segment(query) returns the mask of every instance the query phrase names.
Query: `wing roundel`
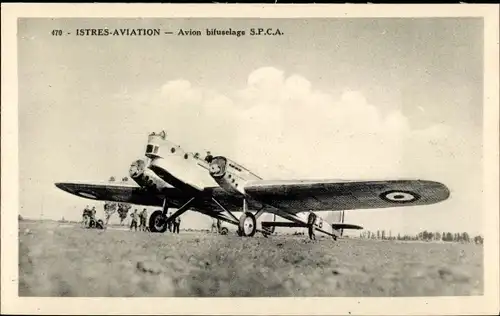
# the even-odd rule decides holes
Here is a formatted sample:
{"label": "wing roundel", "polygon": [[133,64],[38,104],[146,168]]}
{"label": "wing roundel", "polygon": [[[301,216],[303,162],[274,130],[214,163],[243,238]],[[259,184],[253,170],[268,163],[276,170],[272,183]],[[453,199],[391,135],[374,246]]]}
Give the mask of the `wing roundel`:
{"label": "wing roundel", "polygon": [[408,191],[396,190],[392,190],[390,191],[384,192],[379,195],[381,199],[382,199],[390,203],[410,203],[419,200],[421,196],[416,193]]}

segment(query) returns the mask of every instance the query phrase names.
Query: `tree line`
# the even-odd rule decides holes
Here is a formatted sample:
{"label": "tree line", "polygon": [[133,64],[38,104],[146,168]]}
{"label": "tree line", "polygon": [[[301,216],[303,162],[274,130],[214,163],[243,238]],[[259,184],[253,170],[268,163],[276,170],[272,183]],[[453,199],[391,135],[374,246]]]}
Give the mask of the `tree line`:
{"label": "tree line", "polygon": [[483,244],[484,238],[479,235],[472,237],[466,232],[461,233],[443,232],[430,232],[425,230],[415,235],[411,235],[407,234],[402,235],[398,232],[397,236],[393,236],[390,230],[387,235],[385,230],[377,230],[376,232],[364,231],[360,233],[360,238],[365,239],[395,240],[406,241],[432,241],[455,242]]}

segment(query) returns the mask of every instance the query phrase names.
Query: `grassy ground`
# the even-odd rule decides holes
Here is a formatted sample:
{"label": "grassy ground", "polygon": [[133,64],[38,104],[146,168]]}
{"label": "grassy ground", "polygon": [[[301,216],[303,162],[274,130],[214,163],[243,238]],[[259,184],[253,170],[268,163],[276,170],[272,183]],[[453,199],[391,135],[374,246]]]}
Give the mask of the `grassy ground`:
{"label": "grassy ground", "polygon": [[110,230],[85,230],[79,227],[67,228],[55,223],[25,222],[20,223],[19,296],[384,296],[412,296],[479,295],[483,294],[483,246],[470,244],[405,243],[351,239],[345,239],[335,242],[326,238],[312,242],[302,237],[276,236],[266,239],[259,235],[253,238],[241,238],[234,235],[220,236],[211,234],[182,232],[178,235]]}

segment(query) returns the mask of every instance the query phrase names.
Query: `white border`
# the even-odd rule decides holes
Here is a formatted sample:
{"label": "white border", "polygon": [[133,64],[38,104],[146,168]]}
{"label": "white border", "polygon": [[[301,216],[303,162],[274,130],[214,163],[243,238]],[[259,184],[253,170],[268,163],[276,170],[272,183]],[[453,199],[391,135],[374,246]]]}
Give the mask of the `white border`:
{"label": "white border", "polygon": [[[230,315],[249,314],[261,315],[270,314],[310,315],[329,314],[352,314],[419,315],[428,313],[437,314],[496,314],[499,310],[499,209],[498,199],[499,182],[499,133],[499,82],[498,5],[472,5],[468,4],[446,5],[295,5],[245,5],[207,4],[202,5],[152,4],[2,4],[1,16],[2,66],[1,139],[2,145],[1,172],[1,244],[2,248],[1,275],[1,313],[38,314],[220,314]],[[309,17],[439,17],[484,17],[485,37],[484,171],[484,227],[485,295],[480,297],[365,298],[151,298],[19,298],[17,292],[18,264],[18,236],[17,216],[18,204],[18,183],[17,50],[17,17],[248,17],[274,18]]]}

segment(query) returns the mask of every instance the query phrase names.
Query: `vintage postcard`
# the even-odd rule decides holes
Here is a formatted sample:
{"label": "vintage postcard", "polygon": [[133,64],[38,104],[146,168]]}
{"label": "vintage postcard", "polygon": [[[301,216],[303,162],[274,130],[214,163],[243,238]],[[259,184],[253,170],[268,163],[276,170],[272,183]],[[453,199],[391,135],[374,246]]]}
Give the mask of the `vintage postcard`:
{"label": "vintage postcard", "polygon": [[498,5],[145,5],[131,4],[25,5],[2,5],[2,312],[26,314],[260,314],[486,314],[498,312],[498,152]]}

